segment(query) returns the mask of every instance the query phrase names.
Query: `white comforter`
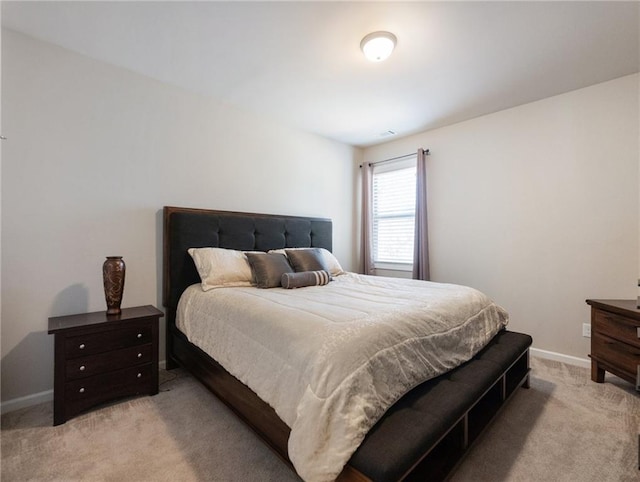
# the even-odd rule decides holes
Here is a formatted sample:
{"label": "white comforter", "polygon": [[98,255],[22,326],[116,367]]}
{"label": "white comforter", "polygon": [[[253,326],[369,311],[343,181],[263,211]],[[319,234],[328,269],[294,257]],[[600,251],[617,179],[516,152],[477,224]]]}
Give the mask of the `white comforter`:
{"label": "white comforter", "polygon": [[198,284],[185,290],[178,307],[177,324],[191,342],[200,347],[274,408],[277,414],[292,429],[288,444],[289,456],[300,476],[307,482],[323,482],[335,479],[369,430],[392,404],[413,387],[453,368],[472,358],[507,322],[507,313],[477,290],[462,286],[402,279],[365,276],[350,273],[336,277],[329,285],[294,289],[224,288],[203,292]]}

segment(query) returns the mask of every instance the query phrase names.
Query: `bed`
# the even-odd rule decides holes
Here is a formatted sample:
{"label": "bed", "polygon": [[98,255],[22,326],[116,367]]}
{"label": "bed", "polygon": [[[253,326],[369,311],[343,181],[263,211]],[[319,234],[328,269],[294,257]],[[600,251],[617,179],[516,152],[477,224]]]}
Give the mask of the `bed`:
{"label": "bed", "polygon": [[[374,414],[371,425],[347,448],[345,466],[341,472],[315,471],[312,462],[324,460],[318,445],[303,449],[308,442],[294,423],[296,406],[286,411],[269,398],[270,394],[254,384],[251,390],[237,378],[245,379],[251,385],[251,374],[245,376],[257,363],[247,363],[235,378],[221,366],[229,366],[229,357],[242,361],[245,355],[236,352],[243,343],[231,339],[224,349],[214,354],[200,341],[197,346],[188,340],[196,338],[188,326],[177,327],[176,318],[184,317],[185,300],[203,290],[188,287],[201,283],[200,277],[188,252],[189,248],[214,247],[245,251],[265,251],[284,248],[321,248],[330,252],[332,247],[332,224],[328,219],[227,212],[186,208],[164,207],[164,267],[163,298],[167,313],[167,368],[182,365],[224,402],[242,419],[289,465],[294,465],[306,480],[343,480],[434,480],[445,478],[480,434],[518,387],[528,385],[528,350],[531,340],[529,336],[506,331],[501,325],[484,330],[486,339],[475,342],[470,360],[447,367],[424,383],[407,382],[407,393],[390,407]],[[235,288],[231,293],[238,298],[226,302],[229,307],[245,305],[244,298],[260,295],[263,308],[282,305],[285,299],[282,290],[260,290],[256,288]],[[352,274],[335,278],[322,293],[330,297],[328,289],[340,289],[339,284],[385,283],[379,280],[368,280]],[[341,436],[327,437],[328,452],[343,441]],[[349,397],[343,396],[338,406],[349,405]],[[319,412],[334,412],[335,402],[329,410],[321,405]],[[454,343],[464,345],[468,337],[464,336]],[[408,362],[399,351],[401,367]],[[283,385],[271,391],[276,394],[282,393]],[[367,399],[363,389],[356,398]],[[230,318],[240,320],[241,315],[231,313]],[[297,293],[311,293],[313,288],[307,288]],[[297,453],[307,450],[306,459]],[[320,351],[312,347],[310,353]],[[359,403],[352,403],[359,411]],[[316,427],[313,432],[323,432]]]}

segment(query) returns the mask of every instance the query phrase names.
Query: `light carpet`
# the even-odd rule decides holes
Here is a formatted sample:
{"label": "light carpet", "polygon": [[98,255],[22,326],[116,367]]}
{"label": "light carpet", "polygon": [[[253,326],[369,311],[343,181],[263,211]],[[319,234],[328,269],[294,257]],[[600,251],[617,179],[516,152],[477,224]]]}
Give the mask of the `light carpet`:
{"label": "light carpet", "polygon": [[[161,373],[160,393],[153,397],[140,397],[109,405],[77,417],[60,426],[52,427],[52,403],[46,403],[2,415],[1,446],[1,481],[237,481],[284,482],[301,480],[219,401],[194,379],[180,370]],[[608,374],[604,385],[590,382],[589,370],[533,357],[531,389],[520,389],[457,469],[451,482],[504,481],[563,481],[572,482],[639,481],[640,394],[629,384]]]}

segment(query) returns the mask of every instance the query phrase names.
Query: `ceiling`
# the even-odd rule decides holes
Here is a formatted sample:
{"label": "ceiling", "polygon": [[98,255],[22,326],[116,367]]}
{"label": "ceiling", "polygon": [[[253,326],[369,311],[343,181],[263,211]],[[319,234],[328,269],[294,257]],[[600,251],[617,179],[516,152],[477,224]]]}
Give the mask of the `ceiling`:
{"label": "ceiling", "polygon": [[[394,138],[383,134],[392,129],[399,136],[439,127],[640,71],[639,37],[640,2],[151,2],[2,2],[2,25],[80,53],[213,98],[261,116],[355,146],[369,146]],[[393,55],[383,63],[368,63],[359,48],[361,38],[375,30],[389,30],[399,40]]]}

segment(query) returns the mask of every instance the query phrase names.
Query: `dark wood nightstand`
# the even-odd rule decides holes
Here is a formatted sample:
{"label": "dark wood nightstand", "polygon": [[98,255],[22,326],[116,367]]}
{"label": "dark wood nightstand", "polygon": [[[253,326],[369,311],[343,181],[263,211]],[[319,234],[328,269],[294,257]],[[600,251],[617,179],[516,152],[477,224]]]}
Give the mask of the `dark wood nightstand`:
{"label": "dark wood nightstand", "polygon": [[640,390],[640,310],[637,305],[637,300],[586,300],[591,307],[591,323],[592,327],[591,348],[592,380],[599,383],[603,383],[606,370],[632,383]]}
{"label": "dark wood nightstand", "polygon": [[159,318],[165,315],[161,311],[150,305],[130,308],[124,308],[119,315],[107,315],[105,311],[48,318],[48,334],[55,334],[54,397],[54,425],[59,425],[81,412],[96,405],[122,397],[143,394],[154,395],[158,393],[158,346]]}

